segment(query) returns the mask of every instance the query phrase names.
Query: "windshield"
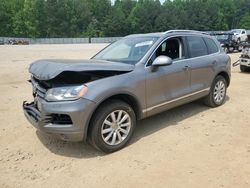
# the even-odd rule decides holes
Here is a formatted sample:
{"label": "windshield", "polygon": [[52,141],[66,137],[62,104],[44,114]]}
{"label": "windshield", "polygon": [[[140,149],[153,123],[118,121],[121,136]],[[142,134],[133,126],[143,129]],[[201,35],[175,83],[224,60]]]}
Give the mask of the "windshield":
{"label": "windshield", "polygon": [[215,35],[216,39],[219,40],[225,40],[229,39],[229,36],[231,35],[225,34],[223,35]]}
{"label": "windshield", "polygon": [[136,64],[146,53],[150,48],[156,41],[159,37],[132,37],[130,38],[124,38],[112,44],[100,52],[95,56],[92,58],[94,59],[112,61],[125,63],[130,64]]}

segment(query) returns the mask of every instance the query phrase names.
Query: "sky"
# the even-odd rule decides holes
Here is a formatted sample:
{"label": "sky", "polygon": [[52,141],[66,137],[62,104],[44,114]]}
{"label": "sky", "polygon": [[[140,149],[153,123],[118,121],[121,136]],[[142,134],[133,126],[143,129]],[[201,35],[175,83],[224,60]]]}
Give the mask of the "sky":
{"label": "sky", "polygon": [[[161,4],[162,3],[166,0],[160,0]],[[114,1],[116,0],[111,0],[112,3],[116,2]]]}

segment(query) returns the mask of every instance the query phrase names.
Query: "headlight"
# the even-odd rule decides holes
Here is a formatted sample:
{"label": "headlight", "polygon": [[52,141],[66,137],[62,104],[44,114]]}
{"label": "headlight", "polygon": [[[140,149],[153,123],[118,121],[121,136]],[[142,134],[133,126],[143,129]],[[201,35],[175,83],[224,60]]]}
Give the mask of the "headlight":
{"label": "headlight", "polygon": [[45,100],[50,101],[63,101],[74,100],[78,99],[83,96],[87,91],[88,90],[87,86],[83,85],[79,86],[75,86],[65,87],[60,87],[49,89],[46,94],[45,99]]}

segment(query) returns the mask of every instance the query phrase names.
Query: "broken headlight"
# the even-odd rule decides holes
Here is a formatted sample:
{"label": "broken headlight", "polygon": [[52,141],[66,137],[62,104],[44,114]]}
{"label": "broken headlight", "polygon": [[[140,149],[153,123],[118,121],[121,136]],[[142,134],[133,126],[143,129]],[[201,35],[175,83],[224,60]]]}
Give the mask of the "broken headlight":
{"label": "broken headlight", "polygon": [[49,89],[46,94],[45,99],[45,100],[50,101],[63,101],[74,100],[78,99],[84,95],[87,91],[88,90],[87,86],[83,85],[79,86],[75,86],[65,87],[60,87]]}

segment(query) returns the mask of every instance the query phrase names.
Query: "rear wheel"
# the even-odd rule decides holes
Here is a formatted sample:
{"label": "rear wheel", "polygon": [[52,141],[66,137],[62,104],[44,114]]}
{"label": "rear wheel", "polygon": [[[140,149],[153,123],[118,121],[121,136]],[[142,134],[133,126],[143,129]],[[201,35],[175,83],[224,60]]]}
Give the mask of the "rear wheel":
{"label": "rear wheel", "polygon": [[99,108],[95,114],[91,125],[90,138],[91,144],[98,149],[104,152],[109,153],[116,151],[122,148],[127,144],[131,137],[136,123],[136,117],[134,112],[132,108],[126,103],[122,101],[117,100],[113,100],[99,107]]}
{"label": "rear wheel", "polygon": [[217,107],[223,104],[225,100],[226,96],[227,88],[227,83],[224,77],[220,75],[218,75],[215,79],[210,90],[210,92],[208,96],[204,99],[205,104],[210,107]]}

